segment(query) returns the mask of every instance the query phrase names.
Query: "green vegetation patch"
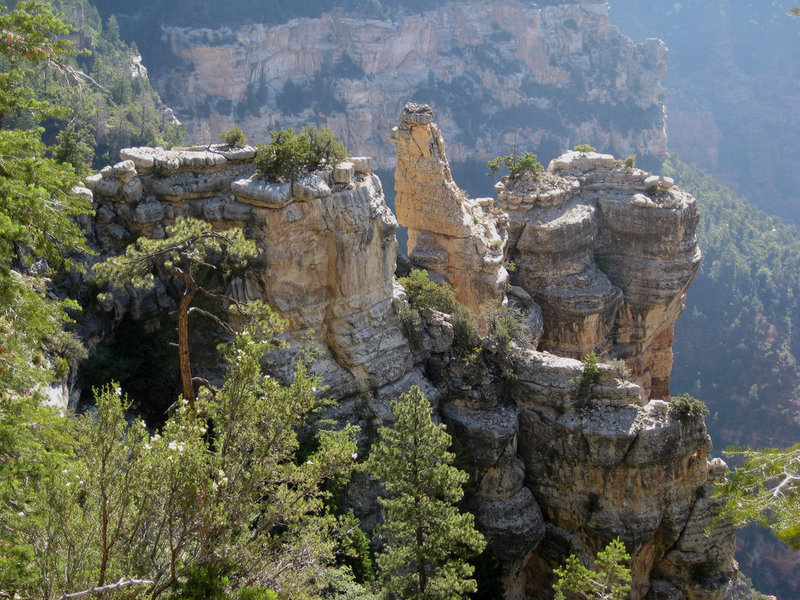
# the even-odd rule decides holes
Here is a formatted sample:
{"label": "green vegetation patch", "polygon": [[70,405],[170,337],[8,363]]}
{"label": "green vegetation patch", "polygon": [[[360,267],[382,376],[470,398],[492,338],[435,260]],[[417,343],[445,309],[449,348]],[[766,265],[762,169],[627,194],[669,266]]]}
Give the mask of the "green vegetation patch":
{"label": "green vegetation patch", "polygon": [[280,181],[292,181],[327,165],[332,165],[341,160],[347,155],[347,149],[328,128],[304,127],[301,133],[296,133],[293,128],[271,132],[272,140],[270,144],[258,146],[257,153],[254,161],[259,173],[269,179]]}

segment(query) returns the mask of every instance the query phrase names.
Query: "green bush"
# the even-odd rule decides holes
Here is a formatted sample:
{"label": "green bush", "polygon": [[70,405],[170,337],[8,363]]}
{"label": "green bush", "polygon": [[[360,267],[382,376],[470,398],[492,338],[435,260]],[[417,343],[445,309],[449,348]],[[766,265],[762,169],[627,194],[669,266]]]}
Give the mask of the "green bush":
{"label": "green bush", "polygon": [[224,131],[219,135],[222,142],[230,147],[244,147],[247,143],[247,137],[239,127]]}
{"label": "green bush", "polygon": [[669,401],[671,411],[678,415],[679,419],[683,420],[688,418],[697,417],[704,417],[709,415],[709,410],[703,401],[695,398],[687,393],[677,397],[671,397]]}
{"label": "green bush", "polygon": [[636,155],[630,155],[624,160],[624,164],[626,167],[633,168],[636,166]]}
{"label": "green bush", "polygon": [[458,304],[452,314],[451,322],[453,326],[454,336],[453,347],[462,351],[468,351],[472,350],[478,346],[480,341],[477,322],[472,312],[465,306]]}
{"label": "green bush", "polygon": [[272,140],[268,145],[259,144],[254,162],[259,173],[266,178],[281,181],[292,181],[326,165],[332,165],[341,160],[347,155],[347,149],[327,127],[320,130],[315,127],[304,127],[301,133],[297,134],[292,128],[271,132]]}
{"label": "green bush", "polygon": [[591,392],[592,387],[599,382],[600,376],[600,371],[597,365],[599,360],[595,352],[591,352],[584,357],[583,365],[583,369],[580,375],[574,382],[574,391],[577,397],[581,399],[588,399]]}
{"label": "green bush", "polygon": [[574,150],[578,152],[583,153],[595,152],[597,148],[595,148],[590,145],[586,144],[583,144],[579,145],[575,145]]}
{"label": "green bush", "polygon": [[437,283],[429,280],[427,269],[412,269],[409,275],[398,280],[406,290],[409,303],[413,306],[420,309],[429,309],[450,314],[453,314],[458,304],[454,289],[448,283]]}
{"label": "green bush", "polygon": [[544,166],[538,161],[537,155],[526,151],[522,156],[513,155],[509,155],[502,157],[497,157],[487,163],[489,170],[487,175],[491,176],[499,171],[504,167],[509,168],[509,179],[516,179],[523,175],[525,172],[529,172],[538,178],[539,174],[544,170]]}
{"label": "green bush", "polygon": [[499,354],[504,354],[508,352],[512,341],[521,342],[525,339],[528,330],[522,321],[522,315],[520,311],[513,307],[501,307],[488,315],[489,334],[490,338],[495,344],[496,350]]}
{"label": "green bush", "polygon": [[619,379],[626,380],[630,379],[631,375],[630,370],[627,365],[623,360],[619,359],[612,359],[605,361],[608,366],[609,365],[614,373]]}
{"label": "green bush", "polygon": [[411,308],[403,308],[398,314],[403,332],[413,349],[421,349],[423,339],[422,332],[423,324],[420,316],[418,310]]}

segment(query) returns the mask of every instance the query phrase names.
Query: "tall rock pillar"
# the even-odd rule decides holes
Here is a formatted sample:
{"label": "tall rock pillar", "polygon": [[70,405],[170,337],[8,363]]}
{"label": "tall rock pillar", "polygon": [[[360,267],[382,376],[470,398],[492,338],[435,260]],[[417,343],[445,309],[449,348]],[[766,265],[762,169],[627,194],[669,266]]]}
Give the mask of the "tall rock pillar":
{"label": "tall rock pillar", "polygon": [[502,264],[506,235],[507,217],[495,207],[492,198],[471,199],[457,186],[452,177],[441,132],[433,121],[434,113],[431,106],[407,103],[402,112],[399,125],[392,130],[389,140],[397,150],[397,163],[395,176],[396,208],[399,222],[409,229],[408,251],[411,262],[445,278],[456,290],[458,300],[474,311],[480,317],[503,303],[509,275]]}

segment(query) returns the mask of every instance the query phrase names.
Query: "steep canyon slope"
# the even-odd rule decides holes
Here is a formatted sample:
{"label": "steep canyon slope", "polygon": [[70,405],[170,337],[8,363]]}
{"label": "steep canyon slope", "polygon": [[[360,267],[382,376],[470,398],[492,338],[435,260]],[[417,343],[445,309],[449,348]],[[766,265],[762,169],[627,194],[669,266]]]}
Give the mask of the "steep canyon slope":
{"label": "steep canyon slope", "polygon": [[669,67],[664,78],[665,103],[668,107],[669,147],[686,162],[695,163],[744,195],[765,211],[795,224],[800,224],[800,172],[796,153],[784,151],[796,144],[796,133],[800,128],[800,80],[797,76],[800,63],[797,20],[785,15],[792,2],[761,2],[733,0],[676,3],[670,0],[613,0],[610,19],[626,34],[638,40],[653,36],[663,39],[670,49]]}
{"label": "steep canyon slope", "polygon": [[[570,551],[590,556],[614,536],[621,537],[633,554],[634,598],[726,598],[737,569],[732,557],[735,532],[724,526],[707,537],[702,533],[717,509],[709,488],[724,467],[710,458],[711,444],[701,415],[677,413],[664,399],[669,390],[668,339],[699,258],[695,236],[695,200],[665,181],[603,155],[570,153],[553,162],[540,181],[501,182],[499,210],[492,199],[467,199],[451,179],[443,140],[428,108],[419,114],[407,110],[392,135],[404,171],[397,174],[398,187],[418,209],[400,214],[429,250],[416,256],[438,257],[443,276],[464,287],[463,273],[482,263],[487,276],[474,280],[465,300],[484,313],[505,303],[507,291],[531,313],[528,338],[504,354],[487,346],[471,357],[453,349],[453,318],[428,310],[409,328],[402,315],[410,311],[403,288],[394,281],[396,219],[386,206],[380,182],[371,171],[370,159],[358,158],[290,184],[268,183],[253,173],[252,148],[201,147],[174,151],[145,148],[125,149],[122,161],[86,181],[97,205],[92,239],[103,253],[118,253],[135,235],[163,236],[163,227],[179,216],[201,217],[219,227],[238,226],[257,242],[262,254],[243,274],[221,285],[240,299],[265,298],[290,321],[289,336],[299,343],[310,329],[321,353],[315,365],[338,402],[330,416],[362,426],[363,444],[389,416],[389,401],[413,384],[420,385],[466,450],[474,483],[468,502],[501,565],[508,599],[547,596],[550,572]],[[152,294],[120,289],[102,306],[108,327],[126,317],[148,328],[174,302],[175,284],[167,275]],[[617,369],[602,364],[599,379],[583,393],[576,386],[584,365],[560,352],[575,356],[594,350],[623,358],[632,367],[631,382]],[[584,287],[586,270],[610,292],[610,305],[588,301],[577,306],[546,290]],[[350,500],[368,522],[375,509],[368,490],[352,490]],[[513,256],[521,267],[511,287],[496,256]],[[292,350],[268,357],[268,365],[278,376],[292,361]],[[609,230],[602,214],[611,210],[622,229]],[[440,203],[452,203],[458,210],[439,212]],[[413,148],[427,149],[423,158],[413,160]]]}

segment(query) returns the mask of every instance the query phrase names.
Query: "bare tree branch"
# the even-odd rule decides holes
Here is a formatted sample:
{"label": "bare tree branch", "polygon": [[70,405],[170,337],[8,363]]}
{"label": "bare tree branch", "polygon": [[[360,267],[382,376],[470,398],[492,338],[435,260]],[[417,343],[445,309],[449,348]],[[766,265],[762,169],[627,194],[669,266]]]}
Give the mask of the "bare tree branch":
{"label": "bare tree branch", "polygon": [[102,586],[94,587],[90,589],[63,595],[58,600],[71,600],[91,596],[99,596],[106,593],[133,586],[145,586],[143,585],[153,586],[155,582],[148,580],[138,580],[122,578],[115,583],[109,584]]}

